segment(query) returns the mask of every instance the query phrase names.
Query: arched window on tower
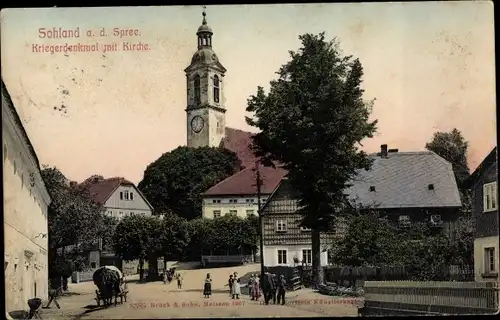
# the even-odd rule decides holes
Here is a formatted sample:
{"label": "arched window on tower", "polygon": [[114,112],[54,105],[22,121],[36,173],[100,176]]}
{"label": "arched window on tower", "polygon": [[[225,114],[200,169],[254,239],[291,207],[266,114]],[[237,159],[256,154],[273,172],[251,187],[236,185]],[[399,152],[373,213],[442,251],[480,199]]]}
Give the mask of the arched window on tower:
{"label": "arched window on tower", "polygon": [[215,75],[213,80],[213,84],[214,88],[213,87],[214,98],[214,102],[219,103],[220,97],[220,84],[219,77],[216,75]]}
{"label": "arched window on tower", "polygon": [[194,95],[195,103],[198,104],[201,102],[201,92],[200,88],[201,84],[200,76],[199,75],[195,75],[194,80]]}

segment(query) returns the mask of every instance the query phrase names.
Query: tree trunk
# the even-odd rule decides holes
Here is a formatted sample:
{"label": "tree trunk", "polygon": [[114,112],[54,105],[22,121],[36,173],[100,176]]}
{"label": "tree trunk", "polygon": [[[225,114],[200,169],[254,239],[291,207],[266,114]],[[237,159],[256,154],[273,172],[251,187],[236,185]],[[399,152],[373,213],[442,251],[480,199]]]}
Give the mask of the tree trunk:
{"label": "tree trunk", "polygon": [[158,277],[158,260],[156,255],[150,255],[148,258],[148,278],[153,279],[157,279]]}
{"label": "tree trunk", "polygon": [[144,261],[141,257],[139,260],[139,280],[141,281],[143,280],[144,272],[143,267],[144,269]]}
{"label": "tree trunk", "polygon": [[313,229],[311,233],[312,249],[312,275],[313,289],[318,289],[319,285],[323,283],[323,274],[321,264],[321,249],[320,236],[320,232]]}
{"label": "tree trunk", "polygon": [[167,255],[164,255],[163,258],[163,272],[166,273],[167,269]]}

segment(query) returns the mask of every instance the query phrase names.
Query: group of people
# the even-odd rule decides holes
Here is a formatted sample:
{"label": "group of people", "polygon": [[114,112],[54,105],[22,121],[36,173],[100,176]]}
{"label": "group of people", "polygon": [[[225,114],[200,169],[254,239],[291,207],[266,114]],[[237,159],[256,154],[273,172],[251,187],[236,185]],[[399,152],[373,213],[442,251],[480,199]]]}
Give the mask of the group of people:
{"label": "group of people", "polygon": [[278,303],[284,305],[285,301],[286,287],[287,287],[286,282],[284,275],[276,276],[276,274],[272,274],[265,271],[261,287],[264,294],[264,301],[267,306],[272,298],[274,304]]}
{"label": "group of people", "polygon": [[169,284],[171,282],[175,279],[177,281],[177,285],[178,289],[182,289],[182,283],[183,279],[182,275],[178,272],[177,273],[175,268],[170,268],[170,269],[166,271],[163,275],[163,280],[165,284]]}

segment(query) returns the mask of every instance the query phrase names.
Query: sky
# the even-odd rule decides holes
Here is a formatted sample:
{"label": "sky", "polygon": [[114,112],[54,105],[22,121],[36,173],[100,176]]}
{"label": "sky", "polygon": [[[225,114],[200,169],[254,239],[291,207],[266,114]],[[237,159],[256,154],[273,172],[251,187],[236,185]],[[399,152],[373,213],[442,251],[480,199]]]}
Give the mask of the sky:
{"label": "sky", "polygon": [[[41,163],[57,167],[71,180],[82,181],[94,173],[107,177],[122,176],[136,183],[140,181],[147,166],[166,152],[186,143],[186,80],[184,72],[197,48],[196,32],[202,21],[202,8],[197,6],[161,7],[6,9],[1,12],[1,44],[2,76]],[[246,100],[261,86],[267,88],[280,66],[290,60],[288,51],[300,48],[299,34],[325,32],[328,39],[336,37],[344,54],[359,58],[364,68],[363,86],[366,100],[376,99],[371,118],[379,120],[377,136],[363,141],[364,151],[377,152],[382,144],[404,151],[421,151],[435,132],[458,128],[469,142],[469,166],[473,171],[496,144],[496,114],[493,4],[489,2],[409,2],[405,3],[300,4],[207,6],[207,21],[214,33],[212,40],[214,50],[225,67],[226,126],[256,132],[245,123]],[[123,41],[148,43],[150,51],[46,53],[33,51],[33,44],[98,44],[100,48],[105,44],[122,46]],[[62,39],[40,38],[39,28],[80,29],[80,38]],[[137,35],[121,38],[112,36],[113,28],[140,30]],[[97,36],[102,28],[108,33],[105,37]],[[96,34],[87,37],[88,30]]]}

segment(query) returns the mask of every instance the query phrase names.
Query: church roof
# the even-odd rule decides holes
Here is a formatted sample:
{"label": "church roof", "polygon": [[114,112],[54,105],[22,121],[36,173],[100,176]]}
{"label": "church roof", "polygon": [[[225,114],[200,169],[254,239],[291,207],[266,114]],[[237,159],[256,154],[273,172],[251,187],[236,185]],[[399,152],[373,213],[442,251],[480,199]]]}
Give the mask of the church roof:
{"label": "church roof", "polygon": [[237,155],[241,162],[241,165],[246,168],[253,168],[256,162],[256,158],[251,148],[252,140],[251,138],[253,134],[249,132],[237,129],[226,127],[225,132],[225,136],[221,142],[221,146],[237,154]]}
{"label": "church roof", "polygon": [[[217,184],[205,192],[204,196],[224,196],[232,195],[236,196],[241,195],[252,195],[257,194],[256,179],[256,174],[253,167],[248,167]],[[261,191],[262,194],[271,194],[286,174],[286,170],[278,167],[277,168],[267,167],[261,165],[259,169],[262,182]]]}

